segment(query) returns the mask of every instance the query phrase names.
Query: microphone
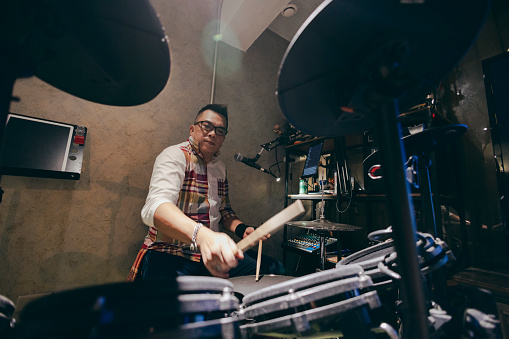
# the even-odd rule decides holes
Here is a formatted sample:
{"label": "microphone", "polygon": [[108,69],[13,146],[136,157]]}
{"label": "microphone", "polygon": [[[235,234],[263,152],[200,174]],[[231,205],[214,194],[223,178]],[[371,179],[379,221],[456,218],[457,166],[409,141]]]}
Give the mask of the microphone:
{"label": "microphone", "polygon": [[241,153],[237,153],[234,155],[234,159],[239,162],[241,162],[245,164],[250,167],[254,168],[270,175],[277,179],[277,178],[274,174],[267,170],[263,168],[259,165],[254,162],[257,160],[253,161],[253,159],[247,158],[240,154]]}

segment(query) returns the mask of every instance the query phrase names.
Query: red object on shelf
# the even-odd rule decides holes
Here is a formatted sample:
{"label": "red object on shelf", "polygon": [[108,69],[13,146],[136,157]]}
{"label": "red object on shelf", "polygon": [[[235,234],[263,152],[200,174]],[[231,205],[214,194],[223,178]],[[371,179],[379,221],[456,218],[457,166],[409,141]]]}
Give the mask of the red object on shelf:
{"label": "red object on shelf", "polygon": [[77,135],[75,135],[74,138],[74,143],[81,145],[84,145],[85,141],[85,136]]}

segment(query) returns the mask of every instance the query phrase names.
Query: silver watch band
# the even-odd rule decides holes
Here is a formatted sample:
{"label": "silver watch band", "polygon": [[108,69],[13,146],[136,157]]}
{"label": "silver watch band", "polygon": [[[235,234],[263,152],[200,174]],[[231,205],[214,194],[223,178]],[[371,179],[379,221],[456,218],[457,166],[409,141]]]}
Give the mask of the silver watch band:
{"label": "silver watch band", "polygon": [[196,240],[199,229],[204,225],[200,223],[197,223],[195,226],[192,238],[192,243],[191,241],[190,249],[194,251],[198,250],[198,247],[196,243]]}

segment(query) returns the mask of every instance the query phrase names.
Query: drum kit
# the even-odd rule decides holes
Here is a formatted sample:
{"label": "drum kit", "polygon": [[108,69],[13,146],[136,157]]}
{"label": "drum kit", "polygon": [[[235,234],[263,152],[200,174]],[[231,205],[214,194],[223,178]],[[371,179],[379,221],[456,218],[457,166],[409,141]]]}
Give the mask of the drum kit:
{"label": "drum kit", "polygon": [[[72,339],[89,338],[239,338],[243,339],[268,337],[283,338],[401,338],[395,329],[404,317],[404,311],[399,314],[396,305],[402,303],[397,297],[393,298],[391,292],[399,289],[401,278],[394,242],[390,229],[376,234],[370,234],[370,238],[387,239],[378,244],[353,254],[338,262],[335,269],[326,270],[299,277],[266,275],[256,282],[253,276],[234,277],[229,280],[211,277],[182,276],[173,280],[145,281],[129,283],[116,283],[58,292],[39,298],[27,304],[20,313],[19,320],[14,319],[15,305],[5,297],[0,297],[0,333],[2,337],[15,339],[50,338]],[[451,256],[446,244],[428,234],[418,233],[417,247],[422,275],[427,276],[444,266]],[[433,306],[430,310],[430,327],[436,332],[434,315],[450,321],[451,316]],[[392,308],[382,304],[391,302]],[[384,314],[387,309],[395,314]]]}
{"label": "drum kit", "polygon": [[[414,215],[403,168],[404,150],[397,119],[398,111],[410,107],[431,92],[436,83],[446,75],[471,46],[488,13],[489,0],[478,0],[467,3],[461,0],[439,1],[430,0],[374,1],[325,0],[311,15],[292,40],[279,69],[277,89],[277,99],[283,113],[295,128],[312,135],[333,137],[347,135],[374,128],[378,136],[390,212],[393,224],[389,239],[340,261],[335,268],[297,278],[264,276],[249,289],[238,288],[244,283],[209,277],[180,277],[171,281],[120,283],[55,293],[33,301],[22,310],[18,324],[14,318],[14,304],[4,297],[0,298],[0,334],[6,337],[25,338],[230,338],[278,337],[427,338],[430,332],[431,300],[425,300],[426,285],[423,277],[443,266],[450,257],[446,244],[429,234],[416,232]],[[15,78],[35,75],[58,88],[84,99],[106,104],[125,106],[147,102],[160,92],[168,80],[170,63],[166,37],[153,10],[147,0],[126,3],[121,0],[61,3],[27,0],[4,4],[2,23],[23,29],[7,29],[0,35],[2,64],[0,108],[0,126],[4,126]],[[393,329],[398,325],[379,321],[376,312],[382,305],[379,297],[389,286],[398,290],[398,300],[403,304],[398,333]],[[344,231],[346,226],[327,225],[322,219],[302,226],[319,232]],[[414,143],[422,145],[417,136]]]}

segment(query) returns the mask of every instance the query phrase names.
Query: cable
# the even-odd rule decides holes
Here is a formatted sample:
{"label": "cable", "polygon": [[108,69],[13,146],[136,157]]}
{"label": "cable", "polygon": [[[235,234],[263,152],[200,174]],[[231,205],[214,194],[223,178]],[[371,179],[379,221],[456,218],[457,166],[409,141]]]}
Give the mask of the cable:
{"label": "cable", "polygon": [[275,156],[276,162],[278,169],[278,173],[279,175],[277,176],[281,177],[281,170],[279,164],[279,162],[277,156],[277,146],[275,149]]}
{"label": "cable", "polygon": [[275,163],[271,165],[268,169],[272,174],[272,168],[275,166],[279,167],[278,168],[278,172],[280,178],[281,176],[281,171],[279,165],[279,164],[283,162],[284,161],[278,161],[277,154],[277,147],[275,150]]}
{"label": "cable", "polygon": [[275,163],[271,165],[268,169],[269,172],[273,174],[272,169],[275,166],[277,166],[278,170],[278,178],[281,178],[281,170],[279,164],[280,164],[285,161],[280,161],[278,160],[277,151],[277,147],[275,147]]}
{"label": "cable", "polygon": [[[278,166],[279,164],[280,163],[282,162],[277,162],[275,163],[268,168],[268,171],[272,173],[273,173],[272,170],[272,169],[274,166]],[[281,171],[280,173],[279,167],[278,167],[279,177],[281,177]]]}
{"label": "cable", "polygon": [[350,192],[350,196],[349,201],[347,206],[344,210],[340,211],[338,205],[339,200],[340,202],[340,197],[338,194],[338,197],[336,201],[336,210],[340,213],[345,213],[349,208],[353,199],[353,189],[351,189]]}
{"label": "cable", "polygon": [[278,163],[282,163],[283,162],[280,162],[272,164],[269,168],[270,171],[273,167],[278,165]]}

